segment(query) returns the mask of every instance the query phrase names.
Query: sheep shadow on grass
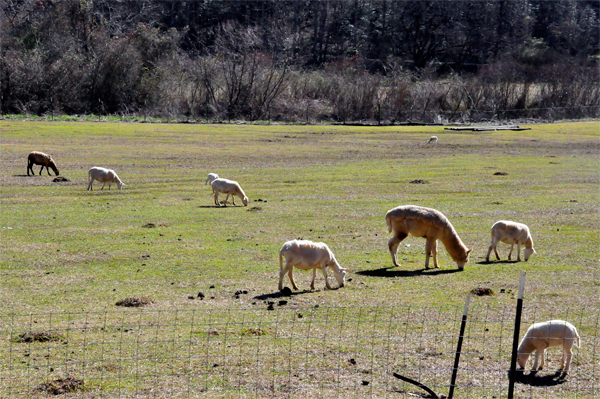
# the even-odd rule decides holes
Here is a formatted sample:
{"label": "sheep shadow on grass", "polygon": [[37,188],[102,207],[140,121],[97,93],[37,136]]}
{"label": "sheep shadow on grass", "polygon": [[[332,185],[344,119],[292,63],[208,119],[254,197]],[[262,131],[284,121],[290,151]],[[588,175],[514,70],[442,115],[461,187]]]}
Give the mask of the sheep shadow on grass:
{"label": "sheep shadow on grass", "polygon": [[556,371],[555,373],[541,376],[539,376],[537,371],[533,371],[526,375],[522,370],[517,370],[515,374],[515,382],[536,387],[546,387],[559,385],[565,383],[565,375],[560,371]]}
{"label": "sheep shadow on grass", "polygon": [[356,272],[356,274],[365,276],[376,277],[413,277],[423,275],[431,276],[443,274],[450,274],[455,273],[461,271],[458,269],[429,269],[407,270],[389,270],[395,267],[384,267],[379,269],[369,270],[365,270]]}
{"label": "sheep shadow on grass", "polygon": [[219,209],[236,208],[241,207],[243,206],[237,205],[218,206],[216,205],[201,205],[197,207],[200,208],[214,208]]}
{"label": "sheep shadow on grass", "polygon": [[481,265],[501,264],[511,264],[520,263],[520,261],[514,260],[489,260],[491,261],[481,260],[483,261],[476,262],[476,264]]}
{"label": "sheep shadow on grass", "polygon": [[[303,291],[298,291],[294,292],[294,291],[286,293],[278,291],[271,293],[264,294],[255,296],[254,299],[259,300],[275,299],[280,298],[290,297],[311,293],[317,292],[317,290],[313,291],[309,290],[301,290]],[[335,290],[339,288],[337,288],[332,288],[332,290]]]}

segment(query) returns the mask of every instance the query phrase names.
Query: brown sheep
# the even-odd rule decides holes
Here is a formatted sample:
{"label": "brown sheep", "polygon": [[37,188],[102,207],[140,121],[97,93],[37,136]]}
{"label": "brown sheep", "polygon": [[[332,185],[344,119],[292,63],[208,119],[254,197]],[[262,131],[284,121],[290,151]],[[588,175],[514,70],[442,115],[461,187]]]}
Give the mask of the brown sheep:
{"label": "brown sheep", "polygon": [[36,175],[33,170],[33,165],[42,165],[40,170],[39,175],[41,175],[43,168],[46,167],[49,176],[52,176],[49,172],[49,168],[52,168],[57,177],[59,175],[59,171],[53,159],[50,155],[36,151],[32,151],[28,156],[27,176],[30,176],[29,172],[31,169],[32,175]]}

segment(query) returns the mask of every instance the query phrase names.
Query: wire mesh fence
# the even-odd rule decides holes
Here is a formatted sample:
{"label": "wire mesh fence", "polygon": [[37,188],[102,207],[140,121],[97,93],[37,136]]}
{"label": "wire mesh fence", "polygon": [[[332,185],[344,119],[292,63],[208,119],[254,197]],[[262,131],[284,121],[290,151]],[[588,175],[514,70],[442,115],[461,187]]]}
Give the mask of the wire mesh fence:
{"label": "wire mesh fence", "polygon": [[[0,317],[0,398],[50,397],[65,393],[68,397],[97,398],[287,397],[292,398],[368,397],[387,398],[427,397],[424,391],[392,376],[397,373],[421,382],[441,396],[448,394],[463,308],[448,306],[426,307],[402,306],[353,308],[335,307],[291,307],[282,303],[269,306],[240,309],[145,310],[9,315]],[[569,308],[534,306],[523,308],[520,338],[531,323],[555,319],[567,320],[578,328],[582,344],[574,353],[569,375],[563,379],[556,373],[562,353],[559,347],[548,350],[546,369],[537,373],[524,372],[517,380],[515,397],[542,398],[592,398],[600,395],[600,308]],[[472,304],[469,309],[454,395],[458,398],[506,397],[511,354],[515,312],[513,307]]]}

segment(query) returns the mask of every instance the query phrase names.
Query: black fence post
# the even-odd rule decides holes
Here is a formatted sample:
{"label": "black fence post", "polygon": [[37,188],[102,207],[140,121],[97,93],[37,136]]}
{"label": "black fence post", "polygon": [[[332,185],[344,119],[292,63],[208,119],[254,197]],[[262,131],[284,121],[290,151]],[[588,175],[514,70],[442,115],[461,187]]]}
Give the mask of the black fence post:
{"label": "black fence post", "polygon": [[524,270],[521,274],[519,288],[515,320],[515,326],[513,340],[511,363],[510,367],[509,378],[509,385],[507,397],[508,399],[512,399],[514,394],[514,388],[516,372],[516,363],[517,359],[518,343],[520,331],[521,318],[523,301],[524,287],[526,273]]}
{"label": "black fence post", "polygon": [[470,301],[471,296],[467,295],[464,308],[461,325],[454,364],[453,369],[450,388],[449,392],[448,399],[452,399],[454,393],[455,385],[458,369],[462,345],[467,319],[468,309]]}

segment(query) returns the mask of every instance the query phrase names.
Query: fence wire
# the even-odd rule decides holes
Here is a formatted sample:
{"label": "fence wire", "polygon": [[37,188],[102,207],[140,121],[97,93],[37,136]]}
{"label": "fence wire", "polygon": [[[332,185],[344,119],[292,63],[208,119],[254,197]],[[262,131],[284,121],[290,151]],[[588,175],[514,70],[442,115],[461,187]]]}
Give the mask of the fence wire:
{"label": "fence wire", "polygon": [[[0,317],[0,398],[39,398],[65,393],[74,398],[192,398],[196,397],[317,398],[351,397],[402,398],[427,397],[423,390],[393,377],[394,372],[421,382],[440,395],[448,394],[463,307],[425,307],[403,306],[353,308],[337,307],[293,307],[275,302],[272,306],[241,309],[146,310],[8,315]],[[524,372],[517,380],[515,398],[592,398],[600,395],[600,307],[579,309],[535,306],[523,308],[521,339],[531,323],[556,319],[567,320],[576,326],[581,337],[581,348],[575,349],[569,375],[563,379],[556,373],[562,354],[561,348],[548,349],[546,369],[537,373]],[[515,312],[513,307],[470,305],[454,398],[506,397],[510,364]]]}

